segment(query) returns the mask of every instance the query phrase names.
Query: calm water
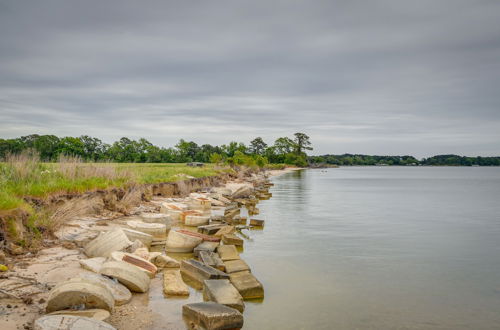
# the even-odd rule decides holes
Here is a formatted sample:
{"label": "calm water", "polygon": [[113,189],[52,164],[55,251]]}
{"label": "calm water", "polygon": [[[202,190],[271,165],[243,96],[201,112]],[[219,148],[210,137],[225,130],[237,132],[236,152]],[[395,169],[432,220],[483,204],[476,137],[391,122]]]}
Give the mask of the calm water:
{"label": "calm water", "polygon": [[245,314],[245,329],[500,329],[500,168],[345,167],[337,169],[300,171],[274,178],[273,198],[260,203],[261,215],[267,221],[264,231],[252,231],[253,242],[247,242],[242,256],[265,286],[265,300],[260,303],[247,303]]}

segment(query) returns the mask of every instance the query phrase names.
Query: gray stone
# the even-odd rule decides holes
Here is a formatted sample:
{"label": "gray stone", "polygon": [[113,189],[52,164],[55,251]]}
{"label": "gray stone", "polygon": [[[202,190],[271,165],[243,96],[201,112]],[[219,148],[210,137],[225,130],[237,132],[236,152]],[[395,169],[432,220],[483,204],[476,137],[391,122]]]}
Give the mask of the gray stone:
{"label": "gray stone", "polygon": [[204,241],[194,248],[194,252],[193,250],[195,256],[198,257],[201,251],[214,252],[215,250],[219,245],[219,243],[218,242],[214,242]]}
{"label": "gray stone", "polygon": [[220,279],[222,280],[204,280],[203,296],[205,301],[212,301],[236,309],[242,313],[243,313],[245,307],[242,296],[240,294],[237,289],[233,286],[229,280]]}
{"label": "gray stone", "polygon": [[90,318],[86,317],[67,315],[49,315],[41,317],[34,322],[34,330],[115,330],[117,329],[107,323]]}
{"label": "gray stone", "polygon": [[216,263],[215,262],[211,255],[212,253],[205,251],[200,251],[199,256],[200,261],[204,264],[208,266],[216,268],[215,267]]}
{"label": "gray stone", "polygon": [[244,272],[238,272],[230,274],[230,281],[239,292],[242,296],[245,299],[264,298],[264,289],[262,284],[249,272],[242,271]]}
{"label": "gray stone", "polygon": [[206,265],[196,260],[192,259],[182,260],[180,269],[182,273],[195,280],[202,284],[204,280],[211,279],[227,279],[229,278],[228,274],[220,271],[212,267]]}
{"label": "gray stone", "polygon": [[242,328],[244,323],[243,316],[238,310],[219,304],[212,302],[203,302],[201,303],[197,303],[187,304],[183,306],[183,316],[190,322],[194,323],[194,324],[207,330],[224,329],[237,329]]}

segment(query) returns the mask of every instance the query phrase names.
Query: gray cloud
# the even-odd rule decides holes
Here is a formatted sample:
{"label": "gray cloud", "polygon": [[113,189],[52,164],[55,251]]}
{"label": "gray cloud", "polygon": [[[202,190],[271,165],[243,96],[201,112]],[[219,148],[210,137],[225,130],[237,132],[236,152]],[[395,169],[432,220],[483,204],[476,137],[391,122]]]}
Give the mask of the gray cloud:
{"label": "gray cloud", "polygon": [[54,1],[0,1],[0,137],[14,137],[32,133],[66,135],[90,134],[109,142],[122,136],[145,137],[158,145],[171,146],[180,138],[216,144],[262,136],[270,143],[277,137],[303,131],[311,136],[316,153],[412,154],[420,157],[440,153],[500,155],[500,20],[500,3],[494,0],[390,1],[184,1]]}

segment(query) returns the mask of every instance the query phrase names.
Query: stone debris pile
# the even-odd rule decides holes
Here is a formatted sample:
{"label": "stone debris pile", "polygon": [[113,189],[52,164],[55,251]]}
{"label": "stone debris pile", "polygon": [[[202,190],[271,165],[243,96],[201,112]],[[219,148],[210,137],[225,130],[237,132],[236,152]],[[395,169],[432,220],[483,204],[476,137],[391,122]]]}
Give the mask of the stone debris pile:
{"label": "stone debris pile", "polygon": [[134,292],[141,293],[148,292],[152,279],[162,273],[165,299],[190,295],[190,286],[203,292],[203,302],[186,304],[182,309],[184,320],[190,328],[218,329],[241,328],[243,324],[244,300],[264,298],[263,284],[252,274],[250,266],[242,259],[238,250],[242,248],[248,235],[241,231],[256,228],[263,228],[265,221],[242,216],[242,211],[251,216],[259,213],[258,202],[273,196],[268,192],[271,185],[263,175],[254,175],[248,182],[228,182],[225,187],[213,187],[201,192],[192,193],[184,198],[153,198],[151,203],[155,205],[156,212],[143,212],[116,222],[85,245],[82,249],[88,258],[80,260],[82,275],[57,284],[51,291],[45,309],[48,314],[35,321],[35,329],[115,329],[106,322],[117,306],[128,304]]}

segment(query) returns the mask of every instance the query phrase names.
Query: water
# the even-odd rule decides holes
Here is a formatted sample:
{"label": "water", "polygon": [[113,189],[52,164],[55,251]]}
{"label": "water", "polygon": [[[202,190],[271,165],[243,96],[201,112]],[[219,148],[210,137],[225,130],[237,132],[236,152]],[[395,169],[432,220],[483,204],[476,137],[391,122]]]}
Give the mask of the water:
{"label": "water", "polygon": [[343,167],[339,169],[298,171],[274,178],[273,199],[259,203],[262,218],[267,219],[264,231],[251,231],[253,242],[247,242],[242,256],[265,287],[265,301],[246,303],[245,329],[500,329],[500,168],[429,167]]}

